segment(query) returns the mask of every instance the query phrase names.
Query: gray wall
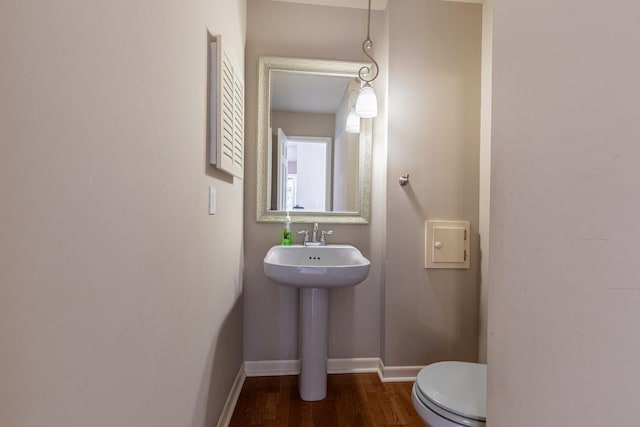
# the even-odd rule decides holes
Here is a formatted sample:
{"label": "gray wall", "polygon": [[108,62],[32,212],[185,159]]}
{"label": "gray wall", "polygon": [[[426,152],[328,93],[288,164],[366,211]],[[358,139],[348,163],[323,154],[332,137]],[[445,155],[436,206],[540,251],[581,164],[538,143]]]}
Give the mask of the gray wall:
{"label": "gray wall", "polygon": [[[479,256],[477,235],[478,225],[478,193],[481,6],[434,1],[390,1],[387,13],[373,12],[372,35],[382,73],[376,81],[381,113],[375,121],[374,142],[372,224],[364,226],[330,226],[337,231],[331,241],[356,244],[372,260],[373,270],[367,281],[357,287],[333,292],[331,299],[329,357],[382,357],[385,365],[418,365],[444,359],[475,360],[477,356]],[[310,6],[249,0],[247,44],[247,165],[255,164],[256,111],[255,102],[258,56],[312,57],[345,60],[364,60],[360,47],[366,31],[366,10]],[[255,223],[255,173],[252,169],[245,180],[245,266],[245,360],[297,359],[297,291],[272,284],[263,274],[262,260],[268,248],[278,242],[280,225]],[[424,271],[424,223],[425,219],[471,220],[473,231],[472,269],[465,271]],[[404,188],[398,186],[398,176],[411,173],[411,186]],[[389,111],[387,128],[387,73],[391,73],[388,92]],[[425,102],[417,102],[416,94],[424,94]]]}
{"label": "gray wall", "polygon": [[487,339],[489,276],[489,264],[490,208],[491,162],[491,138],[492,90],[492,51],[493,41],[492,37],[493,25],[492,21],[493,17],[492,4],[493,0],[483,0],[483,7],[482,51],[481,114],[480,149],[479,216],[480,259],[480,284],[481,288],[479,310],[479,351],[478,358],[481,363],[486,363],[487,357]]}
{"label": "gray wall", "polygon": [[576,0],[554,1],[494,1],[493,137],[492,148],[491,241],[488,348],[489,352],[488,417],[495,426],[521,425],[610,426],[636,424],[640,386],[640,270],[637,263],[640,250],[640,198],[637,185],[640,181],[640,122],[638,113],[640,62],[638,52],[640,3],[633,1],[609,3]]}
{"label": "gray wall", "polygon": [[[389,109],[387,215],[387,247],[385,285],[385,337],[384,362],[388,365],[419,365],[445,359],[476,360],[477,352],[479,276],[478,197],[481,27],[482,17],[481,6],[432,0],[390,1],[388,9],[390,23],[389,44]],[[424,221],[429,219],[450,220],[466,220],[471,222],[471,268],[467,270],[424,270]],[[410,173],[410,185],[403,187],[398,186],[398,176]]]}
{"label": "gray wall", "polygon": [[282,112],[273,111],[271,114],[271,123],[274,134],[278,128],[282,128],[285,133],[289,136],[324,136],[333,138],[335,125],[335,114],[300,113]]}
{"label": "gray wall", "polygon": [[[256,223],[255,216],[256,178],[255,173],[256,151],[257,77],[258,57],[263,56],[277,56],[364,61],[360,47],[363,36],[366,32],[366,10],[303,5],[290,3],[255,0],[248,0],[248,7],[246,65],[247,99],[246,133],[247,139],[245,193],[245,360],[284,360],[297,358],[298,328],[298,290],[279,286],[267,279],[263,272],[262,260],[268,249],[279,242],[280,224]],[[326,225],[322,228],[332,228],[336,233],[329,239],[334,243],[352,243],[374,262],[369,278],[357,287],[333,291],[330,300],[329,356],[333,358],[354,357],[377,357],[380,353],[381,295],[383,259],[380,254],[380,246],[373,248],[374,234],[382,228],[381,215],[374,209],[371,225]],[[383,17],[382,12],[374,12],[372,37],[377,41],[382,39]],[[379,143],[385,139],[376,133],[374,137],[374,156],[380,156]],[[384,77],[380,77],[376,82],[377,87],[384,87]],[[294,225],[294,231],[310,225]],[[381,206],[382,200],[375,200],[376,206]]]}
{"label": "gray wall", "polygon": [[[209,167],[206,141],[207,29],[224,34],[226,47],[236,55],[243,71],[246,4],[243,0],[199,2],[129,0],[108,2],[26,0],[2,3],[0,53],[0,296],[0,424],[9,427],[117,426],[202,427],[215,425],[242,360],[242,239],[243,183]],[[207,214],[209,185],[217,187],[218,212],[214,217]]]}

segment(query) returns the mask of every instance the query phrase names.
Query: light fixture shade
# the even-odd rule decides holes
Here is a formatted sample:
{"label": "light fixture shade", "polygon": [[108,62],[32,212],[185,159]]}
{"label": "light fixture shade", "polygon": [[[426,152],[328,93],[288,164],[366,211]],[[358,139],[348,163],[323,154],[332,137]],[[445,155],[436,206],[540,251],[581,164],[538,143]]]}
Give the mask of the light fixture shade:
{"label": "light fixture shade", "polygon": [[373,88],[367,83],[361,89],[359,95],[357,99],[355,108],[355,112],[359,117],[364,118],[372,118],[377,116],[377,99]]}
{"label": "light fixture shade", "polygon": [[360,118],[355,112],[355,107],[352,107],[347,117],[346,124],[346,132],[351,133],[359,133],[360,131]]}

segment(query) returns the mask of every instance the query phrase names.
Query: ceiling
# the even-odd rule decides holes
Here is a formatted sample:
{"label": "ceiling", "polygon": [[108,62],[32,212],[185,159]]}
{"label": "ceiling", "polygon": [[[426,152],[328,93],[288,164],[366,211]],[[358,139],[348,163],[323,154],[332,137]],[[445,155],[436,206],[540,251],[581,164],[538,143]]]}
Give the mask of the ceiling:
{"label": "ceiling", "polygon": [[350,77],[312,74],[298,72],[272,71],[270,78],[270,98],[272,111],[335,114],[351,78]]}

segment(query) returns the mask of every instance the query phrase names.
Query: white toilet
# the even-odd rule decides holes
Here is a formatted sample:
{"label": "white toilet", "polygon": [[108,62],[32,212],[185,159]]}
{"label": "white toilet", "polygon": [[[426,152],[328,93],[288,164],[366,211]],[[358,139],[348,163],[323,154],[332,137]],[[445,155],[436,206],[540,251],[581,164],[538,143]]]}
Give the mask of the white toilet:
{"label": "white toilet", "polygon": [[432,427],[456,427],[460,426],[473,427],[484,427],[486,423],[486,364],[451,361],[429,364],[418,373],[412,392],[412,398],[413,404],[422,419]]}

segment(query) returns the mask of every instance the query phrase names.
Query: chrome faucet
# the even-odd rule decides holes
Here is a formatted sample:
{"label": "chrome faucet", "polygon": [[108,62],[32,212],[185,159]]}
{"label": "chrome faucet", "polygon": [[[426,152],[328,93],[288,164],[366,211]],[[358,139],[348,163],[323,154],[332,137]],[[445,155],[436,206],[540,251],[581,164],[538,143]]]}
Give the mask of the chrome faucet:
{"label": "chrome faucet", "polygon": [[327,244],[326,241],[326,235],[331,235],[335,232],[332,230],[324,230],[321,233],[320,245],[325,246]]}
{"label": "chrome faucet", "polygon": [[303,245],[307,246],[309,242],[309,234],[308,230],[301,230],[297,231],[297,234],[304,234],[304,236]]}
{"label": "chrome faucet", "polygon": [[313,226],[312,233],[312,238],[310,239],[308,230],[301,230],[296,233],[300,234],[304,234],[304,239],[303,244],[306,246],[326,246],[326,236],[334,234],[333,230],[325,230],[321,231],[321,236],[319,241],[318,238],[318,231],[319,225],[316,221]]}

